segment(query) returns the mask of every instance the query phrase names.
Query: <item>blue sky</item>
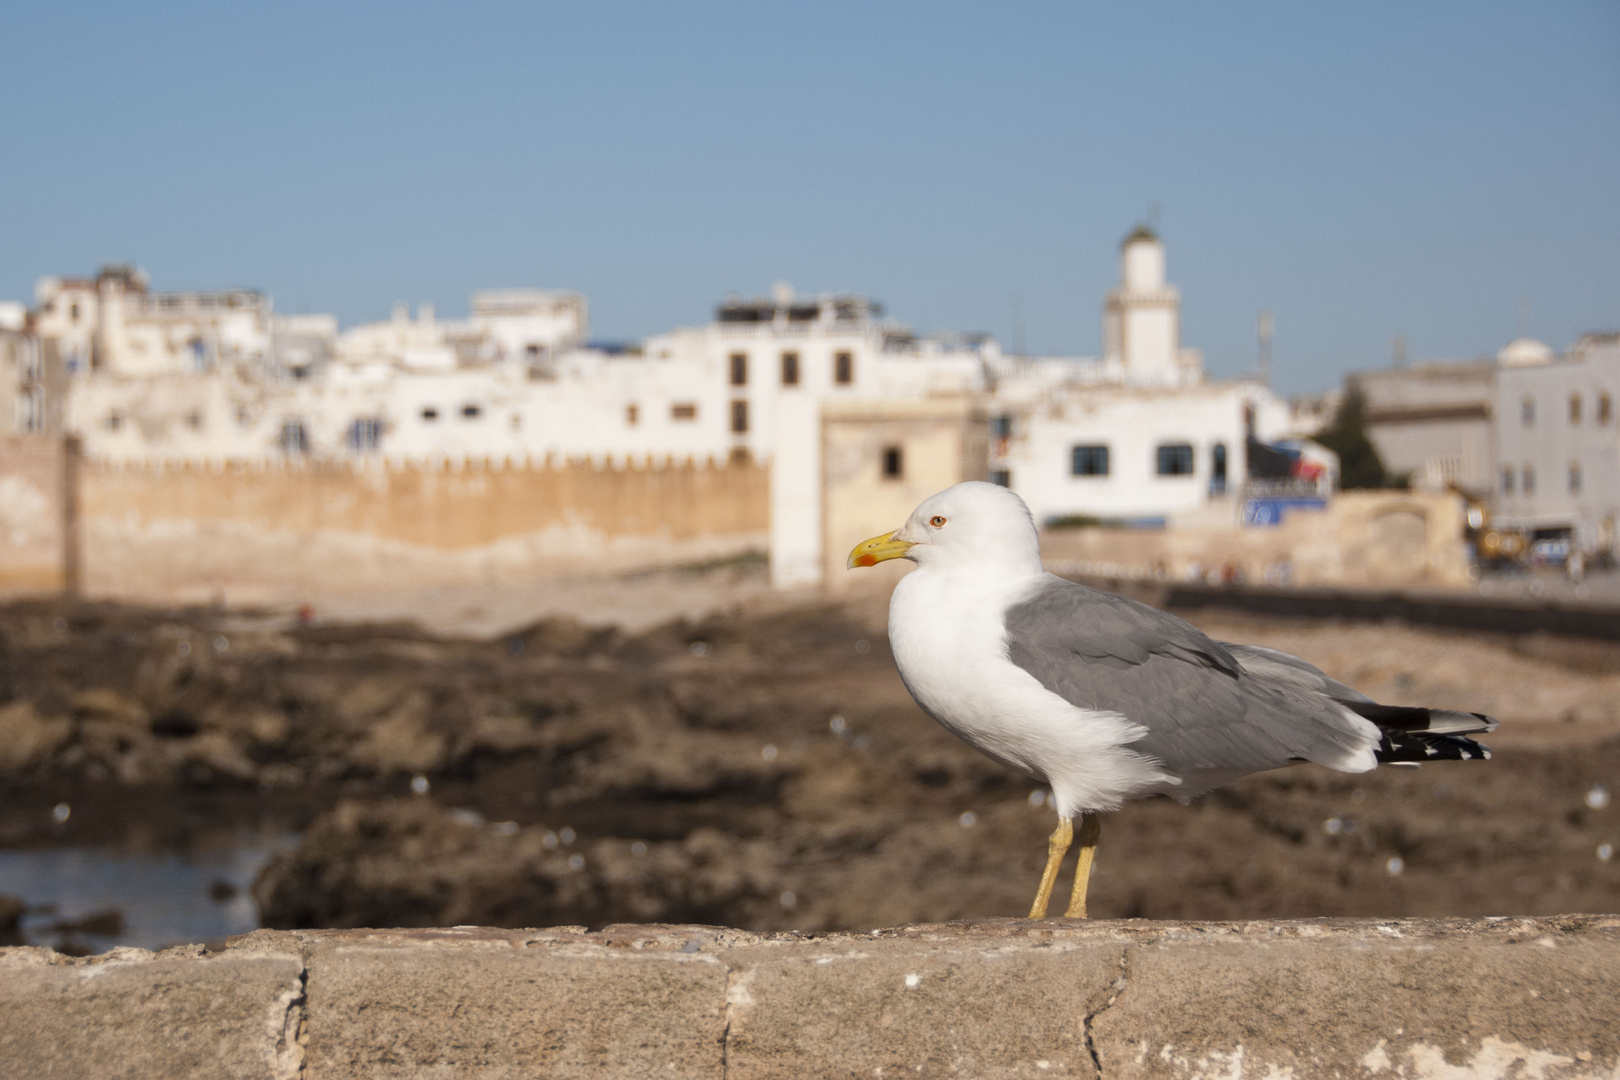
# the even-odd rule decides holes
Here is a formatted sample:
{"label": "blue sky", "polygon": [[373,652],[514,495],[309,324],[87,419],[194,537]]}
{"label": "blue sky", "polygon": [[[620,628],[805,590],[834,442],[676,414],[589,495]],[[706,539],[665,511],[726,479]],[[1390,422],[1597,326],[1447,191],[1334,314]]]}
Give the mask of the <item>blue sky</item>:
{"label": "blue sky", "polygon": [[1097,352],[1102,295],[1117,277],[1117,241],[1155,204],[1183,302],[1184,339],[1221,375],[1252,365],[1256,313],[1274,311],[1277,385],[1289,392],[1332,386],[1346,369],[1387,364],[1393,335],[1404,334],[1414,359],[1490,354],[1515,335],[1527,299],[1529,332],[1563,348],[1585,330],[1620,328],[1620,5],[1610,0],[1558,3],[1201,3],[529,4],[113,4],[88,0],[74,5],[8,5],[0,93],[6,119],[0,162],[0,298],[30,299],[35,278],[135,260],[160,288],[251,286],[269,291],[282,311],[334,311],[344,324],[384,317],[395,301],[430,301],[453,316],[476,288],[522,285],[576,288],[592,300],[594,336],[620,340],[703,321],[725,292],[764,293],[772,283],[872,294],[916,328],[986,329],[1041,353]]}

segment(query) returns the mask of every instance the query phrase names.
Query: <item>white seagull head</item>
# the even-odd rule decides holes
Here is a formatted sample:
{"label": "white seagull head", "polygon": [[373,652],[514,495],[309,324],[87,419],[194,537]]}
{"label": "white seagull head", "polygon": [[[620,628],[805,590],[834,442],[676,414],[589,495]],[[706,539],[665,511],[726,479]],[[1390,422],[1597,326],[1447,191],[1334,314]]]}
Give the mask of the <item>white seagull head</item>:
{"label": "white seagull head", "polygon": [[980,576],[1017,576],[1042,573],[1037,530],[1024,500],[1005,487],[972,480],[944,490],[923,501],[900,529],[862,542],[852,550],[847,565],[852,568],[897,558],[908,558],[922,568],[947,572],[965,572]]}

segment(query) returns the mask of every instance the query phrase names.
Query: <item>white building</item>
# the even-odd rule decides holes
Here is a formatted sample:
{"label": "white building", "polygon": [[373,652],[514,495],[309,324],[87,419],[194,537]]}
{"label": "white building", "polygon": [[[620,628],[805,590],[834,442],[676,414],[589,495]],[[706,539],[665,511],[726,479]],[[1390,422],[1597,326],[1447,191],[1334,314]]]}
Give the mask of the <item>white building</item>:
{"label": "white building", "polygon": [[[857,297],[798,297],[781,287],[772,299],[725,301],[710,324],[653,336],[641,348],[613,351],[583,347],[585,301],[573,295],[511,291],[474,296],[474,318],[465,324],[436,323],[430,310],[341,334],[321,400],[309,399],[310,413],[374,418],[380,437],[372,447],[391,457],[501,456],[639,462],[675,459],[770,461],[777,447],[776,417],[780,401],[863,395],[912,397],[982,387],[985,364],[995,359],[994,344],[979,338],[917,338],[898,325],[880,320],[877,305]],[[332,444],[345,427],[328,425],[310,436],[315,453],[365,448],[363,439]],[[529,309],[548,296],[562,315],[549,321]]]}
{"label": "white building", "polygon": [[1288,405],[1256,383],[1224,382],[1170,388],[1149,386],[1071,387],[1050,391],[1037,401],[1002,409],[993,423],[991,474],[1017,490],[1039,522],[1081,518],[1158,523],[1197,512],[1218,501],[1235,524],[1238,498],[1250,473],[1250,445],[1270,443],[1287,433]]}
{"label": "white building", "polygon": [[588,333],[588,310],[585,299],[577,293],[528,289],[475,292],[471,300],[471,316],[465,321],[438,321],[432,305],[421,304],[413,320],[404,304],[396,306],[389,321],[356,326],[336,336],[335,359],[350,365],[384,365],[391,368],[419,372],[446,372],[469,367],[506,364],[536,369],[541,375],[563,354],[583,347]]}
{"label": "white building", "polygon": [[[1289,405],[1257,381],[1206,382],[1200,352],[1180,345],[1180,293],[1166,282],[1164,244],[1149,228],[1138,227],[1122,242],[1119,286],[1108,294],[1103,308],[1103,358],[1052,358],[1007,364],[992,399],[991,475],[1023,496],[1038,521],[1093,519],[1151,523],[1202,512],[1211,507],[1236,524],[1239,496],[1253,471],[1250,458],[1291,434]],[[1321,451],[1306,471],[1315,479],[1296,486],[1299,494],[1320,495],[1337,467],[1330,454]],[[1298,453],[1298,446],[1267,454],[1267,464]]]}
{"label": "white building", "polygon": [[[790,286],[778,285],[769,299],[729,298],[718,307],[715,320],[704,327],[680,329],[647,339],[644,358],[652,369],[667,363],[690,375],[696,395],[688,398],[702,429],[718,439],[717,452],[768,461],[777,449],[777,418],[781,408],[834,398],[913,398],[982,390],[1001,357],[996,343],[986,335],[940,335],[920,338],[901,325],[883,320],[881,307],[867,298],[843,295],[796,296]],[[674,398],[627,403],[626,408],[645,406],[655,414],[678,407]]]}
{"label": "white building", "polygon": [[145,273],[128,266],[104,267],[95,279],[45,278],[36,287],[35,333],[57,355],[70,375],[99,374],[137,377],[207,372],[222,364],[265,365],[270,359],[271,304],[263,294],[250,290],[152,293]]}
{"label": "white building", "polygon": [[576,292],[527,289],[508,289],[478,292],[473,295],[466,339],[476,342],[481,357],[497,362],[517,360],[531,367],[543,367],[552,359],[585,344],[589,327],[588,306],[584,297]]}
{"label": "white building", "polygon": [[59,430],[59,388],[53,388],[38,338],[29,331],[27,307],[17,302],[0,302],[0,435],[38,433]]}
{"label": "white building", "polygon": [[1108,294],[1103,311],[1104,368],[1120,372],[1123,380],[1138,385],[1185,385],[1203,380],[1201,352],[1180,347],[1180,291],[1167,283],[1165,251],[1162,242],[1153,230],[1141,224],[1123,241],[1121,252],[1121,278],[1119,286]]}
{"label": "white building", "polygon": [[1616,523],[1620,516],[1620,420],[1615,411],[1620,398],[1620,333],[1586,335],[1563,359],[1555,359],[1550,349],[1533,350],[1523,346],[1504,356],[1496,372],[1494,441],[1498,475],[1493,524],[1499,528],[1524,530],[1539,539],[1568,539],[1572,549],[1591,555],[1616,553]]}
{"label": "white building", "polygon": [[1449,361],[1355,372],[1347,376],[1363,393],[1365,430],[1388,474],[1409,477],[1414,485],[1434,489],[1451,486],[1478,497],[1488,496],[1494,485],[1493,428],[1492,406],[1498,365],[1486,359],[1477,361]]}
{"label": "white building", "polygon": [[181,330],[158,335],[147,312],[227,310],[234,294],[151,294],[138,271],[107,271],[94,282],[51,279],[41,285],[43,319],[65,353],[83,359],[69,414],[69,428],[84,434],[87,454],[107,459],[234,460],[295,456],[321,459],[380,456],[403,460],[495,458],[640,462],[676,459],[769,461],[775,451],[777,402],[840,396],[910,397],[981,389],[999,354],[987,337],[919,337],[882,317],[878,306],[857,296],[796,297],[784,287],[772,299],[723,302],[711,324],[655,336],[642,348],[612,351],[587,347],[587,303],[576,293],[518,289],[474,294],[468,320],[440,321],[429,305],[339,333],[331,316],[269,316],[269,304],[248,308],[261,314],[253,349],[237,346],[242,334],[236,325],[170,322]]}

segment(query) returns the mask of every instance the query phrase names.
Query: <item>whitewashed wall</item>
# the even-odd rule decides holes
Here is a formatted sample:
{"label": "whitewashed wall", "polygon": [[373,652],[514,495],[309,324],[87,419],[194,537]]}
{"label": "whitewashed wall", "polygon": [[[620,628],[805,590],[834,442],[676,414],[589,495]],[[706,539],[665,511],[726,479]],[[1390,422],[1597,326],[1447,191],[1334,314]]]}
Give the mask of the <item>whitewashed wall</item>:
{"label": "whitewashed wall", "polygon": [[[1287,404],[1256,384],[1233,383],[1177,388],[1099,387],[1056,391],[1044,399],[1008,410],[1013,431],[1003,445],[992,448],[992,468],[1009,471],[1011,487],[1024,497],[1038,521],[1071,516],[1110,518],[1170,517],[1196,510],[1209,500],[1214,445],[1226,446],[1228,490],[1234,490],[1245,473],[1246,407],[1253,407],[1256,435],[1264,440],[1281,434],[1287,422]],[[1194,473],[1189,476],[1158,476],[1157,447],[1167,443],[1191,443],[1194,453]],[[1107,445],[1110,469],[1108,476],[1077,476],[1072,473],[1073,448],[1078,445]]]}

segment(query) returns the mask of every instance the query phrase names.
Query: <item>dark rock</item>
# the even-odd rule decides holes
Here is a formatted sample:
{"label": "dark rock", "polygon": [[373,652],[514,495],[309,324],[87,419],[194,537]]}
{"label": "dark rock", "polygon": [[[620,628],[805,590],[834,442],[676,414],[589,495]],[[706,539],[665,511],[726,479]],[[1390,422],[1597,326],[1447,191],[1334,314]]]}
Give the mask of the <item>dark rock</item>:
{"label": "dark rock", "polygon": [[52,924],[50,929],[55,932],[65,934],[85,934],[103,937],[117,937],[123,934],[125,927],[123,912],[117,908],[107,908],[73,919],[59,919]]}
{"label": "dark rock", "polygon": [[26,944],[21,929],[21,920],[27,909],[27,905],[19,898],[8,895],[0,895],[0,946],[13,946]]}

